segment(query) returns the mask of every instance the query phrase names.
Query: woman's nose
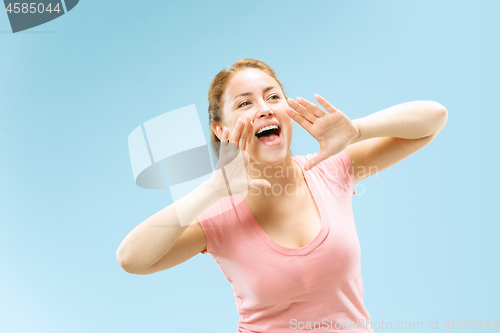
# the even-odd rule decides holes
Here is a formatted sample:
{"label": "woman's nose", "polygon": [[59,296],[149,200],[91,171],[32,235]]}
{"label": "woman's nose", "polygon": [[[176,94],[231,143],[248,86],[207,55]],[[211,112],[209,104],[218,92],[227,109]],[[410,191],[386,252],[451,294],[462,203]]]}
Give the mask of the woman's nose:
{"label": "woman's nose", "polygon": [[264,109],[258,112],[257,111],[256,118],[262,118],[267,116],[271,116],[275,113],[269,108],[264,108]]}

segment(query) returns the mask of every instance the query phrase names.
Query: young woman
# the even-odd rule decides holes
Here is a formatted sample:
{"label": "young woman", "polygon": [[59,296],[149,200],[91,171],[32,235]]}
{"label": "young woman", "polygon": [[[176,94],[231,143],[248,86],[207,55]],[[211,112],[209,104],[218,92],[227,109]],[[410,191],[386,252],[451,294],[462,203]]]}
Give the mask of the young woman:
{"label": "young woman", "polygon": [[[363,303],[364,290],[361,276],[360,249],[352,212],[352,197],[356,183],[399,162],[430,143],[444,127],[447,120],[447,109],[434,101],[417,101],[400,104],[353,121],[320,96],[314,96],[323,108],[303,98],[287,98],[273,70],[263,62],[255,59],[242,59],[216,75],[209,88],[209,112],[212,140],[220,142],[222,155],[235,146],[243,164],[231,158],[213,173],[211,179],[180,200],[148,218],[129,233],[117,250],[117,260],[126,272],[137,274],[149,274],[175,266],[200,253],[211,253],[232,286],[239,315],[238,332],[288,332],[305,329],[320,329],[324,332],[371,332],[370,316]],[[318,154],[292,157],[289,149],[292,138],[292,121],[301,125],[320,143]],[[180,214],[184,220],[194,221],[187,226],[179,221]],[[169,228],[151,228],[160,225]]]}

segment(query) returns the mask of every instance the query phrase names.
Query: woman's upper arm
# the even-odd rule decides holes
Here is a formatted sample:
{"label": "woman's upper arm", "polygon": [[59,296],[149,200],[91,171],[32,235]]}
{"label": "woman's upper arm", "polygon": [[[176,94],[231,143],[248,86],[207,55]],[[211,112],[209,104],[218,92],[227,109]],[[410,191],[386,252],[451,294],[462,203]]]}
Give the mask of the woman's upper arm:
{"label": "woman's upper arm", "polygon": [[200,225],[200,224],[197,218],[193,223],[188,226],[164,257],[154,264],[147,270],[140,274],[149,274],[170,268],[180,264],[195,256],[197,254],[206,249],[207,243],[205,234]]}
{"label": "woman's upper arm", "polygon": [[392,137],[378,137],[365,140],[349,145],[346,150],[352,162],[354,174],[354,184],[372,175],[382,171],[399,162],[421,149],[431,142],[438,134],[436,133],[429,136],[417,139],[404,139]]}

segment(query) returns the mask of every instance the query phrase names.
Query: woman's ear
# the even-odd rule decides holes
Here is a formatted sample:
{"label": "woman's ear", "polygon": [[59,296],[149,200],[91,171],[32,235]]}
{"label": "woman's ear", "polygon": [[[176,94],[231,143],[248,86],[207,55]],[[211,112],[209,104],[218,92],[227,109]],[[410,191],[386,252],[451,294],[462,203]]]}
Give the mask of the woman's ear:
{"label": "woman's ear", "polygon": [[219,125],[215,123],[213,124],[212,125],[212,129],[215,134],[219,139],[220,140],[221,140],[222,134],[222,127]]}

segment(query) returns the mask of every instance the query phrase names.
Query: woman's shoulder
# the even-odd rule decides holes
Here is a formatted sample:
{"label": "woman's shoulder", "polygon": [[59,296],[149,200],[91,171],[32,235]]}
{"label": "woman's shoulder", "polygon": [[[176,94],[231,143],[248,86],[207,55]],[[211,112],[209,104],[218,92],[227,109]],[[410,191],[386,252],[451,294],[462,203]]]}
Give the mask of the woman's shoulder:
{"label": "woman's shoulder", "polygon": [[212,205],[208,208],[202,213],[198,216],[198,220],[200,221],[217,218],[218,219],[225,219],[234,213],[235,207],[243,200],[240,195],[235,195],[231,196],[228,196],[221,199]]}
{"label": "woman's shoulder", "polygon": [[[311,175],[320,177],[324,180],[337,183],[349,193],[355,194],[354,187],[354,179],[352,163],[346,149],[322,161],[312,169],[308,171]],[[302,168],[307,161],[315,155],[313,154],[308,154],[304,155],[294,155],[292,158],[299,163]]]}
{"label": "woman's shoulder", "polygon": [[[326,159],[316,166],[326,167],[337,166],[344,170],[348,168],[350,163],[349,164],[350,160],[346,148],[340,152]],[[316,154],[309,153],[304,155],[295,155],[291,157],[296,161],[302,166],[311,158]]]}
{"label": "woman's shoulder", "polygon": [[314,155],[312,154],[308,153],[310,154],[302,155],[296,155],[292,156],[292,159],[299,163],[300,166],[303,167],[306,161]]}

